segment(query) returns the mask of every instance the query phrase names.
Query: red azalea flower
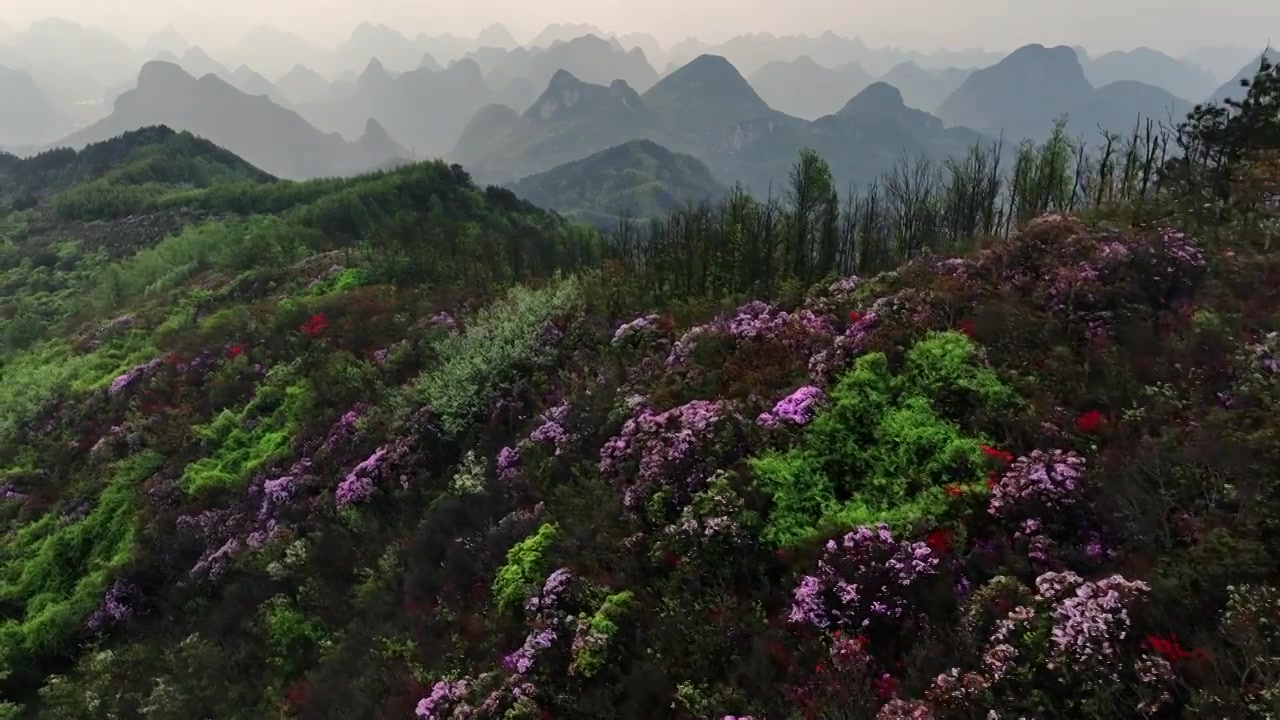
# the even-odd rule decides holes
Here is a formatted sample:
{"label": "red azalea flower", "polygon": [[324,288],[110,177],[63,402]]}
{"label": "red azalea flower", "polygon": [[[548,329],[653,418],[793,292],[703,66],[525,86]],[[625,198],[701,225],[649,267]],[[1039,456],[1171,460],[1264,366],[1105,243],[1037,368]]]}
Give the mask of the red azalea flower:
{"label": "red azalea flower", "polygon": [[664,331],[669,331],[673,329],[674,323],[670,319],[666,318],[661,318],[658,323],[659,327]]}
{"label": "red azalea flower", "polygon": [[898,681],[890,675],[886,673],[874,681],[874,686],[879,696],[883,700],[888,700],[892,698],[896,695],[898,687]]}
{"label": "red azalea flower", "polygon": [[954,497],[962,496],[964,492],[963,488],[957,485],[952,484],[945,487],[945,491],[949,496]]}
{"label": "red azalea flower", "polygon": [[959,331],[970,337],[974,336],[976,332],[976,324],[971,320],[965,320],[958,323],[957,328],[958,326]]}
{"label": "red azalea flower", "polygon": [[232,344],[228,349],[228,353],[229,357],[233,359],[238,357],[242,355],[244,351],[244,347],[239,344]]}
{"label": "red azalea flower", "polygon": [[820,674],[824,672],[824,667],[823,663],[819,662],[815,667],[815,672]]}
{"label": "red azalea flower", "polygon": [[1092,410],[1078,416],[1075,421],[1076,428],[1083,432],[1090,433],[1095,431],[1103,425],[1106,421],[1105,417],[1100,411]]}
{"label": "red azalea flower", "polygon": [[986,482],[988,489],[994,489],[997,483],[997,474],[995,470],[990,470]]}
{"label": "red azalea flower", "polygon": [[319,313],[312,316],[300,327],[300,331],[307,336],[314,338],[323,335],[327,329],[328,325],[327,317],[323,313]]}
{"label": "red azalea flower", "polygon": [[951,537],[949,531],[939,528],[930,532],[926,539],[926,543],[935,553],[940,554],[946,553],[950,549],[951,543]]}
{"label": "red azalea flower", "polygon": [[849,311],[848,316],[850,323],[856,324],[862,319],[862,315],[856,311]]}
{"label": "red azalea flower", "polygon": [[984,444],[981,447],[981,451],[985,454],[1006,463],[1013,461],[1013,454],[1007,451],[996,449]]}

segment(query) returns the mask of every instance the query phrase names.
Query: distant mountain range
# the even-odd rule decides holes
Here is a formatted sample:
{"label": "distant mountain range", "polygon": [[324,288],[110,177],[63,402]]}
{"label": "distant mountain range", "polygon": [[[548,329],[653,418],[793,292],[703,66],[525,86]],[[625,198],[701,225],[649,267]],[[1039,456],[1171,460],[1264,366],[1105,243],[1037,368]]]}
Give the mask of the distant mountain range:
{"label": "distant mountain range", "polygon": [[750,84],[770,106],[786,113],[810,120],[834,113],[849,98],[873,82],[874,78],[856,63],[850,62],[835,68],[823,67],[806,55],[791,61],[770,61],[749,77]]}
{"label": "distant mountain range", "polygon": [[581,221],[608,228],[624,213],[638,219],[663,216],[687,203],[713,199],[724,193],[725,189],[715,178],[705,164],[691,156],[673,152],[649,140],[637,140],[604,150],[587,157],[523,179],[509,186],[514,193],[538,206],[553,209]]}
{"label": "distant mountain range", "polygon": [[477,117],[468,130],[468,142],[457,150],[480,181],[507,184],[636,140],[647,140],[700,159],[724,183],[739,182],[761,194],[784,181],[801,148],[812,147],[825,154],[839,182],[867,181],[889,168],[903,152],[942,158],[964,151],[983,137],[969,130],[944,128],[940,119],[905,106],[898,90],[879,82],[865,89],[836,112],[811,122],[772,109],[725,58],[703,55],[664,78],[642,95],[620,80],[607,86],[586,83],[566,72],[557,73],[538,100],[515,121],[505,112],[488,108],[484,121]]}
{"label": "distant mountain range", "polygon": [[[1253,54],[1220,47],[1179,59],[1145,47],[1092,57],[1082,48],[1073,48],[1075,66],[1058,50],[1029,45],[1006,57],[984,50],[921,52],[871,47],[861,40],[827,32],[817,36],[741,35],[714,46],[690,38],[667,49],[647,34],[613,35],[591,25],[553,24],[523,46],[501,25],[491,25],[472,38],[445,33],[409,35],[385,24],[361,23],[341,44],[328,49],[280,29],[256,28],[231,47],[207,49],[191,44],[172,26],[151,34],[137,50],[101,30],[61,20],[45,20],[21,31],[5,30],[0,35],[0,91],[24,101],[0,107],[0,146],[38,146],[107,118],[118,96],[134,87],[140,66],[155,59],[177,65],[198,80],[210,74],[248,96],[264,96],[281,108],[293,110],[315,128],[357,142],[369,128],[416,157],[450,156],[479,162],[478,171],[507,179],[544,170],[635,139],[650,138],[674,149],[694,152],[723,178],[739,152],[713,149],[728,141],[719,133],[736,126],[741,138],[768,137],[781,148],[808,132],[820,137],[850,98],[877,81],[897,87],[902,104],[985,133],[1036,136],[1047,131],[1054,117],[1067,113],[1075,132],[1092,133],[1097,125],[1127,129],[1139,114],[1164,119],[1209,96]],[[614,109],[615,128],[578,117],[534,118],[558,92],[561,107],[573,104],[556,78],[563,72],[578,83],[612,90],[604,95],[625,106],[635,94],[644,110]],[[1207,70],[1199,62],[1219,67],[1233,60],[1231,71]],[[857,147],[874,140],[859,136]]]}
{"label": "distant mountain range", "polygon": [[10,68],[0,65],[0,95],[4,100],[0,105],[0,136],[16,144],[35,143],[48,140],[45,134],[56,125],[57,116],[51,103],[25,70]]}
{"label": "distant mountain range", "polygon": [[197,79],[173,63],[154,61],[143,66],[135,88],[119,96],[110,116],[53,144],[57,147],[80,148],[142,127],[164,125],[179,131],[189,131],[224,147],[270,174],[290,180],[351,174],[383,166],[408,157],[408,151],[394,142],[376,121],[368,120],[363,136],[352,144],[335,134],[323,134],[296,113],[281,107],[264,96],[249,96],[212,73]]}
{"label": "distant mountain range", "polygon": [[990,134],[1001,134],[1010,139],[1043,138],[1050,132],[1056,119],[1066,115],[1070,134],[1094,135],[1100,129],[1122,133],[1131,131],[1140,117],[1161,121],[1182,118],[1190,109],[1190,103],[1161,88],[1129,80],[1111,83],[1096,89],[1087,78],[1076,51],[1064,46],[1049,48],[1036,43],[1018,49],[995,65],[975,71],[939,106],[938,115],[950,125],[968,127]]}

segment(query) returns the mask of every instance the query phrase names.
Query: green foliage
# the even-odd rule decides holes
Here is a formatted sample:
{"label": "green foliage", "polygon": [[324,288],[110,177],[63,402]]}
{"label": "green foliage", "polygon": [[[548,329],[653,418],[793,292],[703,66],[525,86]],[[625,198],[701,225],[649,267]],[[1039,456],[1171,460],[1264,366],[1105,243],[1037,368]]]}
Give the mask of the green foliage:
{"label": "green foliage", "polygon": [[153,126],[130,132],[103,142],[91,144],[79,151],[64,148],[48,151],[27,159],[12,158],[7,162],[0,162],[0,207],[26,198],[41,197],[65,190],[55,201],[56,209],[66,217],[99,219],[126,215],[152,205],[160,195],[175,186],[206,187],[218,182],[233,180],[264,182],[272,178],[225,150],[188,132],[177,133],[163,126]]}
{"label": "green foliage", "polygon": [[97,292],[102,302],[113,305],[146,292],[157,293],[177,288],[199,273],[213,269],[237,273],[257,267],[283,265],[298,259],[307,242],[307,233],[275,217],[256,217],[246,221],[225,223],[209,223],[192,227],[180,234],[166,239],[154,247],[143,250],[127,260],[104,268]]}
{"label": "green foliage", "polygon": [[456,435],[468,428],[486,409],[502,388],[512,383],[526,373],[545,364],[554,356],[555,347],[539,337],[553,320],[570,315],[581,303],[582,287],[576,277],[557,281],[541,289],[513,288],[505,299],[484,309],[459,333],[452,333],[434,343],[432,350],[442,361],[442,365],[417,379],[415,396],[440,416],[445,431]]}
{"label": "green foliage", "polygon": [[575,654],[571,671],[588,678],[596,675],[605,664],[609,644],[619,630],[619,624],[636,609],[637,602],[634,593],[629,590],[608,595],[594,614],[588,618],[584,615],[579,617],[579,633],[585,633],[585,640]]}
{"label": "green foliage", "polygon": [[544,555],[559,534],[559,527],[553,523],[543,523],[535,533],[515,544],[507,553],[507,562],[498,572],[493,583],[494,597],[499,608],[505,610],[522,603],[525,598],[546,575],[543,563]]}
{"label": "green foliage", "polygon": [[138,484],[156,472],[164,462],[158,453],[146,452],[117,462],[92,510],[81,520],[64,523],[52,512],[20,529],[0,552],[0,602],[20,608],[17,618],[0,621],[0,657],[6,657],[17,666],[37,656],[56,652],[77,633],[87,616],[97,606],[114,573],[133,557],[136,528],[134,499]]}
{"label": "green foliage", "polygon": [[308,618],[295,607],[287,596],[276,595],[265,603],[262,609],[262,616],[266,631],[267,642],[271,650],[271,662],[276,667],[280,680],[286,680],[297,676],[303,668],[301,661],[312,654],[315,650],[329,643],[328,633],[316,622]]}
{"label": "green foliage", "polygon": [[225,409],[207,424],[192,428],[210,454],[189,464],[183,474],[180,484],[189,493],[195,494],[211,488],[234,487],[271,461],[278,459],[287,451],[313,401],[307,382],[296,378],[292,367],[274,369],[252,400],[237,412]]}
{"label": "green foliage", "polygon": [[7,445],[23,425],[35,417],[40,410],[61,397],[87,392],[105,386],[118,374],[153,357],[155,353],[143,333],[132,333],[88,353],[80,353],[60,341],[51,341],[15,357],[0,368],[0,445]]}
{"label": "green foliage", "polygon": [[876,352],[860,357],[831,391],[829,404],[813,418],[797,447],[764,453],[752,459],[751,466],[774,503],[763,538],[778,545],[796,545],[832,529],[883,522],[902,529],[943,516],[951,502],[946,488],[953,485],[963,491],[980,491],[983,472],[980,445],[988,440],[963,429],[961,423],[975,413],[1010,409],[1017,397],[980,361],[977,348],[966,336],[951,332],[930,335],[910,348],[902,373],[892,375],[885,355]]}

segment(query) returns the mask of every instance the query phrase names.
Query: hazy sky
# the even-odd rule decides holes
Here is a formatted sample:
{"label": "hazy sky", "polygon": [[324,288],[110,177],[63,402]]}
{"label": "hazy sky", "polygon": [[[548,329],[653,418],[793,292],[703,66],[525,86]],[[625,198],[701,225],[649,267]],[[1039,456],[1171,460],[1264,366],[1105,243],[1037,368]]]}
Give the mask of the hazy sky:
{"label": "hazy sky", "polygon": [[1231,44],[1262,47],[1269,39],[1280,41],[1280,2],[1273,0],[924,0],[0,0],[0,19],[18,29],[41,17],[59,16],[106,28],[137,44],[150,32],[172,22],[190,41],[216,46],[232,43],[248,26],[272,24],[328,45],[336,44],[360,21],[384,22],[409,34],[451,32],[473,36],[483,26],[499,20],[522,42],[551,22],[591,22],[606,31],[651,33],[666,45],[692,34],[714,42],[742,32],[817,33],[826,30],[861,37],[872,45],[898,45],[923,49],[977,47],[1006,50],[1032,41],[1047,44],[1082,44],[1094,51],[1146,45],[1177,52],[1208,45]]}

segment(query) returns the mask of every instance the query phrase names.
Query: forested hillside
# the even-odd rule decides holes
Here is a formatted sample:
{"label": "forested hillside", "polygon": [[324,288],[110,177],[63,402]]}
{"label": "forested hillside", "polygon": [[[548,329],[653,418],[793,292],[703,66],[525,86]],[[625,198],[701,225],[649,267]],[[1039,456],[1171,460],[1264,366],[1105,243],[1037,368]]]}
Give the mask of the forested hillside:
{"label": "forested hillside", "polygon": [[728,196],[599,234],[497,188],[478,188],[463,167],[429,162],[347,179],[279,181],[195,137],[155,127],[85,148],[0,163],[0,719],[279,718],[838,720],[1074,718],[1268,718],[1280,713],[1280,486],[1274,481],[1280,457],[1280,71],[1265,65],[1241,104],[1196,108],[1170,135],[1148,130],[1086,148],[1059,129],[1013,153],[981,143],[948,163],[904,161],[878,182],[843,195],[819,152],[800,153],[787,186],[770,197]]}

